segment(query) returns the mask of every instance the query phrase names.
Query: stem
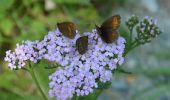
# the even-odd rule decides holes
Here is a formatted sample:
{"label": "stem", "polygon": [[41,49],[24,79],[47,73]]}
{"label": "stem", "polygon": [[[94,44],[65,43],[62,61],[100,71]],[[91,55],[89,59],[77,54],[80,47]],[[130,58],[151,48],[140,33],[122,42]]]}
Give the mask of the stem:
{"label": "stem", "polygon": [[130,35],[129,39],[130,37],[129,44],[130,46],[132,41],[132,37],[133,27],[130,31]]}
{"label": "stem", "polygon": [[132,42],[132,36],[133,28],[131,28],[130,30],[129,28],[130,34],[128,40],[127,44],[128,42],[127,46],[127,49],[130,49]]}
{"label": "stem", "polygon": [[125,57],[128,52],[129,52],[131,47],[135,42],[136,41],[132,42],[132,36],[133,28],[132,28],[128,30],[130,31],[130,33],[129,37],[127,41],[127,46],[126,44],[125,52],[123,56]]}
{"label": "stem", "polygon": [[79,97],[77,95],[75,100],[79,100]]}
{"label": "stem", "polygon": [[79,97],[75,95],[74,95],[72,99],[70,100],[79,100]]}
{"label": "stem", "polygon": [[135,39],[132,43],[131,41],[131,48],[134,44],[135,46],[137,42],[138,43],[137,39],[136,41]]}
{"label": "stem", "polygon": [[124,52],[124,58],[127,54],[127,53],[140,45],[142,44],[137,42],[136,44],[129,46],[131,47],[127,49],[129,50],[126,50],[125,54]]}
{"label": "stem", "polygon": [[123,56],[125,57],[127,54],[128,53],[130,53],[128,52],[140,45],[140,43],[135,43],[137,44],[133,43],[133,45],[132,45],[129,47],[128,47]]}
{"label": "stem", "polygon": [[135,48],[141,44],[139,43],[135,44],[134,46],[132,45],[130,49],[131,50]]}
{"label": "stem", "polygon": [[32,68],[30,63],[29,65],[29,71],[28,71],[31,75],[32,78],[36,84],[36,85],[44,99],[44,100],[48,100],[41,87],[40,86],[40,85],[36,77],[34,72],[33,67]]}
{"label": "stem", "polygon": [[130,51],[136,47],[140,45],[140,43],[136,40],[133,41],[132,37],[133,29],[132,27],[130,30],[129,28],[130,32],[129,38],[127,44],[127,48],[125,48],[125,52],[123,56],[125,57],[129,51]]}

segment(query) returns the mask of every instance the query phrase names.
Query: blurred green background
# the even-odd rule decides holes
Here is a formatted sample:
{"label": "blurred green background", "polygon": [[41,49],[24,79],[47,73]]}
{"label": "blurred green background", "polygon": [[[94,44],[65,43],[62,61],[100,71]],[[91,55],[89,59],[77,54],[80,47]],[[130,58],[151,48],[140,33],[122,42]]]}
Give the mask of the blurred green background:
{"label": "blurred green background", "polygon": [[[37,89],[29,74],[22,70],[16,71],[10,71],[8,68],[6,63],[4,63],[3,59],[5,55],[5,51],[10,49],[14,49],[16,45],[15,44],[24,40],[33,40],[42,39],[47,32],[56,28],[56,23],[64,21],[73,21],[76,25],[80,33],[93,29],[95,24],[99,24],[109,17],[115,14],[120,14],[122,18],[122,21],[120,30],[120,34],[128,34],[127,29],[124,22],[133,14],[137,15],[141,18],[147,15],[151,16],[157,19],[159,23],[160,27],[164,29],[164,33],[150,43],[137,48],[129,53],[126,58],[126,62],[122,67],[127,70],[134,73],[130,75],[124,74],[116,74],[114,75],[112,84],[110,89],[106,90],[99,96],[98,100],[170,100],[170,34],[168,34],[170,30],[170,12],[169,0],[0,0],[0,100],[42,100],[41,96],[37,90]],[[41,63],[36,69],[38,79],[46,94],[48,93],[48,75],[52,73],[55,70],[45,70],[43,67],[47,66],[45,63]]]}

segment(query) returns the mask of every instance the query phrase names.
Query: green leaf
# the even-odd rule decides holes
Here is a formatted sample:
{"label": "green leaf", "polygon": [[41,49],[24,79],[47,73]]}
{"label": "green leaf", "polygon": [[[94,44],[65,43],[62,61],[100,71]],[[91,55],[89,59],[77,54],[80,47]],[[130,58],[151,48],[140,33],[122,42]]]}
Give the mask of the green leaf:
{"label": "green leaf", "polygon": [[0,87],[2,87],[8,89],[12,88],[13,86],[12,80],[16,79],[16,77],[13,73],[7,72],[6,72],[0,75]]}
{"label": "green leaf", "polygon": [[33,7],[31,12],[33,16],[34,15],[36,17],[37,17],[37,12],[39,15],[38,16],[41,15],[42,17],[43,13],[43,9],[41,5],[39,4],[35,4],[37,5]]}
{"label": "green leaf", "polygon": [[132,74],[132,72],[125,70],[127,69],[120,68],[120,65],[118,68],[112,71],[113,74],[117,74],[121,73],[126,74]]}
{"label": "green leaf", "polygon": [[35,63],[34,68],[35,66],[34,70],[39,83],[40,83],[40,85],[42,88],[44,92],[47,96],[48,97],[49,84],[48,86],[49,82],[48,76],[52,73],[53,70],[48,70],[43,68],[48,65],[48,64],[42,61],[37,65]]}
{"label": "green leaf", "polygon": [[71,99],[74,100],[97,100],[98,96],[101,94],[102,90],[98,90],[96,89],[93,91],[94,92],[86,96],[75,96]]}
{"label": "green leaf", "polygon": [[4,34],[8,36],[12,34],[10,33],[12,30],[13,26],[13,22],[9,19],[2,19],[0,25],[0,27],[4,33]]}
{"label": "green leaf", "polygon": [[1,20],[5,17],[5,13],[3,12],[1,13],[0,14],[0,20]]}
{"label": "green leaf", "polygon": [[111,82],[109,81],[105,82],[107,83],[98,82],[98,88],[96,89],[101,89],[101,90],[110,88],[111,84]]}
{"label": "green leaf", "polygon": [[6,90],[1,90],[0,93],[0,100],[22,100],[25,99],[21,96],[13,92]]}
{"label": "green leaf", "polygon": [[25,5],[27,7],[31,5],[33,2],[33,1],[37,1],[35,0],[24,0],[22,1],[23,5]]}
{"label": "green leaf", "polygon": [[30,28],[29,28],[31,32],[35,33],[33,34],[39,33],[37,34],[42,34],[46,31],[44,23],[43,23],[40,21],[36,20],[32,20],[31,23]]}
{"label": "green leaf", "polygon": [[59,4],[66,4],[64,3],[71,4],[79,4],[86,5],[90,4],[90,0],[55,0],[53,1]]}
{"label": "green leaf", "polygon": [[[1,87],[14,92],[18,94],[24,94],[22,90],[24,88],[25,88],[30,85],[31,81],[27,78],[26,79],[24,75],[23,77],[21,76],[20,75],[20,79],[16,74],[17,71],[7,71],[3,73],[0,75],[0,89]],[[24,92],[26,92],[25,90]],[[21,73],[21,70],[20,71]]]}
{"label": "green leaf", "polygon": [[23,96],[24,95],[19,95],[13,92],[8,90],[2,89],[0,92],[0,100],[42,100],[38,97],[30,95],[26,96],[25,95]]}
{"label": "green leaf", "polygon": [[[21,25],[25,26],[21,28],[26,28],[21,30],[23,30],[23,31],[21,35],[17,37],[16,38],[14,44],[15,44],[24,40],[30,40],[34,41],[35,40],[39,40],[43,38],[46,33],[47,35],[47,31],[45,26],[43,22],[36,20],[34,20],[28,17],[25,17],[24,20],[25,21],[23,25],[23,22]],[[27,25],[24,24],[28,23],[27,24]]]}
{"label": "green leaf", "polygon": [[15,0],[0,0],[0,12],[3,11],[3,12],[11,7],[14,1]]}

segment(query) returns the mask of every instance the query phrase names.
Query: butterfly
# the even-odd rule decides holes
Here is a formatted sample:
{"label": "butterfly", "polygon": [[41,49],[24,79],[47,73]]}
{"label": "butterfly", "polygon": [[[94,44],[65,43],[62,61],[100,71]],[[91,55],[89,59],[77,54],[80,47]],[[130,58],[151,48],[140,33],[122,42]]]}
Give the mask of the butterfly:
{"label": "butterfly", "polygon": [[59,29],[60,32],[65,36],[71,39],[73,39],[75,37],[76,33],[76,27],[74,23],[70,22],[63,22],[61,23],[57,23],[57,25]]}
{"label": "butterfly", "polygon": [[88,47],[88,36],[81,36],[83,37],[79,37],[76,41],[76,48],[80,54],[83,54],[87,51]]}
{"label": "butterfly", "polygon": [[119,29],[120,23],[120,19],[121,19],[120,15],[115,15],[109,18],[105,21],[104,21],[100,27],[96,25],[95,24],[97,31],[97,32],[103,41],[107,43],[111,43],[115,41],[115,39],[116,41],[119,35],[117,31],[118,27]]}

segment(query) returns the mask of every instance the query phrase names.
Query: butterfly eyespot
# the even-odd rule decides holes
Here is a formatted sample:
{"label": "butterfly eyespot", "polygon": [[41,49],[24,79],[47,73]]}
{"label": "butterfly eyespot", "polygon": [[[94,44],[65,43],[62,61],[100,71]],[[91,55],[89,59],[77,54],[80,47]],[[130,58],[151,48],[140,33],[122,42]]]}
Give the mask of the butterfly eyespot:
{"label": "butterfly eyespot", "polygon": [[64,22],[60,23],[57,23],[58,28],[59,30],[64,36],[69,38],[72,39],[75,37],[76,33],[76,27],[74,23],[70,22]]}
{"label": "butterfly eyespot", "polygon": [[88,47],[88,36],[81,36],[83,37],[79,37],[76,41],[76,48],[81,55],[82,53],[82,55],[87,51]]}

